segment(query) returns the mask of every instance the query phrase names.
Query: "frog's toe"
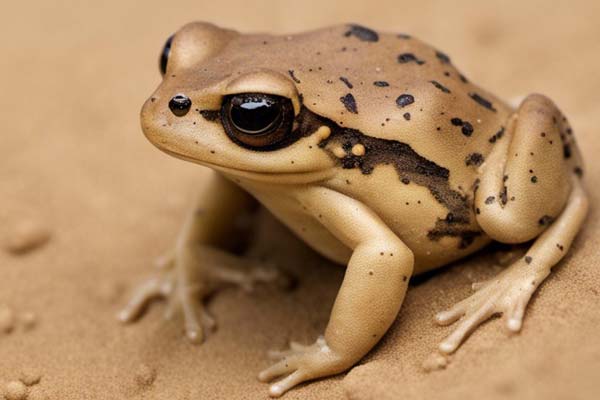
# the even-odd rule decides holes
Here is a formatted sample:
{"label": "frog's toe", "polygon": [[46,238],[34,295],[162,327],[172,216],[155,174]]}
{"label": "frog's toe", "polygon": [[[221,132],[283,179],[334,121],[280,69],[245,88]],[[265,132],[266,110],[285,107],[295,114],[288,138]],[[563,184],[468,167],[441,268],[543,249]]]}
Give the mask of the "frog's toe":
{"label": "frog's toe", "polygon": [[[483,301],[480,305],[469,310],[464,314],[464,318],[455,329],[439,346],[439,350],[444,353],[449,354],[454,352],[471,332],[472,332],[482,323],[496,313],[493,302],[491,301]],[[452,322],[461,317],[458,315]]]}
{"label": "frog's toe", "polygon": [[205,339],[207,332],[213,332],[216,328],[216,321],[207,311],[203,301],[204,296],[202,296],[196,291],[182,287],[176,288],[176,292],[168,300],[168,305],[165,314],[165,319],[169,320],[174,318],[174,316],[179,314],[183,315],[184,323],[184,332],[189,341],[196,344],[202,343]]}
{"label": "frog's toe", "polygon": [[451,308],[447,310],[437,313],[435,317],[435,321],[442,326],[449,325],[460,319],[467,311],[468,302],[466,301],[469,299],[466,299],[456,304]]}
{"label": "frog's toe", "polygon": [[285,357],[275,364],[260,372],[258,379],[262,382],[268,382],[273,380],[278,377],[286,375],[284,378],[272,384],[269,388],[269,395],[272,397],[279,397],[292,388],[305,381],[310,378],[306,370],[302,366],[302,355],[299,353],[295,353],[287,357]]}
{"label": "frog's toe", "polygon": [[509,308],[505,313],[504,317],[505,317],[507,329],[511,332],[516,333],[520,331],[522,327],[522,324],[526,308],[531,298],[537,287],[534,282],[527,287],[515,294],[515,298]]}
{"label": "frog's toe", "polygon": [[185,334],[189,341],[196,344],[204,342],[205,337],[204,321],[205,319],[205,311],[201,301],[189,295],[183,295],[180,300],[181,304],[181,309],[184,319],[184,326]]}
{"label": "frog's toe", "polygon": [[305,381],[342,372],[350,367],[355,360],[344,357],[331,349],[327,344],[325,338],[321,335],[313,345],[306,346],[295,343],[290,343],[290,349],[282,352],[273,352],[272,356],[278,356],[278,361],[258,374],[258,379],[263,382],[268,382],[280,377],[284,378],[272,384],[269,389],[269,393],[271,397],[278,397],[295,386]]}
{"label": "frog's toe", "polygon": [[163,297],[168,297],[172,291],[173,283],[171,279],[150,278],[136,288],[130,300],[124,308],[118,313],[117,317],[121,322],[126,323],[132,322],[139,318],[145,311],[150,303],[154,300]]}

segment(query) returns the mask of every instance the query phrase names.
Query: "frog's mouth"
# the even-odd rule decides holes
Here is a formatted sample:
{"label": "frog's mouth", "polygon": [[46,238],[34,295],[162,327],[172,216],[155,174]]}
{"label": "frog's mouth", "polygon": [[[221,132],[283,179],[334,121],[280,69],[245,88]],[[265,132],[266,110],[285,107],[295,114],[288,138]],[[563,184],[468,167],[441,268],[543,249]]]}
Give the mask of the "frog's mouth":
{"label": "frog's mouth", "polygon": [[165,148],[161,147],[160,150],[176,158],[187,161],[207,167],[231,177],[235,177],[254,181],[278,184],[289,184],[289,185],[310,183],[327,180],[334,174],[331,168],[324,169],[311,169],[288,172],[261,172],[250,170],[234,168],[220,164],[198,160],[194,158],[181,154]]}

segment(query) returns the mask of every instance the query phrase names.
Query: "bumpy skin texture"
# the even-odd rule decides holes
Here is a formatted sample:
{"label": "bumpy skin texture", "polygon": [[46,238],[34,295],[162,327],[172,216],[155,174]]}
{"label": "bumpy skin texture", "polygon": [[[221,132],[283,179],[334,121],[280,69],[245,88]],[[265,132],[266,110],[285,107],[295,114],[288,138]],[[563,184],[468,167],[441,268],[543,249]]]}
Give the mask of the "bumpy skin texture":
{"label": "bumpy skin texture", "polygon": [[[494,240],[515,244],[538,238],[525,258],[514,263],[495,280],[478,285],[476,294],[436,317],[440,325],[453,322],[464,316],[455,330],[440,346],[440,351],[452,353],[472,330],[493,314],[504,313],[509,329],[518,331],[530,296],[568,249],[585,216],[588,204],[579,179],[583,169],[572,131],[563,115],[550,100],[538,94],[527,97],[517,111],[467,80],[452,64],[449,56],[405,34],[386,34],[356,25],[343,25],[291,36],[244,35],[203,23],[192,23],[175,33],[163,82],[143,107],[141,118],[144,132],[153,145],[172,155],[216,170],[213,182],[187,220],[164,275],[141,286],[120,316],[125,322],[136,318],[150,298],[163,296],[184,312],[187,336],[198,343],[213,324],[201,302],[223,282],[250,287],[254,282],[275,280],[274,272],[253,264],[247,273],[235,268],[236,260],[222,251],[236,233],[232,221],[252,207],[253,198],[266,207],[304,241],[325,256],[348,267],[325,334],[309,347],[293,343],[288,351],[273,353],[280,361],[258,375],[264,381],[286,376],[270,387],[270,394],[277,397],[300,382],[342,372],[362,358],[386,332],[400,309],[410,276],[466,256]],[[225,97],[243,93],[262,93],[291,99],[295,120],[286,140],[276,147],[251,150],[226,134],[226,117],[220,110]],[[172,112],[168,104],[176,94],[184,94],[193,104],[187,113]]]}

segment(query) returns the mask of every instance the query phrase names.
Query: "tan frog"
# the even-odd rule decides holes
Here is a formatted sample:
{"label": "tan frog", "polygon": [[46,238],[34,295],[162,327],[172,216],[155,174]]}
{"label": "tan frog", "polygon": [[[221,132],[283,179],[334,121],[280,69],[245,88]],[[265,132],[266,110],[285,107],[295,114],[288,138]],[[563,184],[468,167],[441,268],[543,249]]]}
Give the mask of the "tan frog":
{"label": "tan frog", "polygon": [[[438,346],[441,352],[452,353],[471,331],[494,314],[503,313],[509,331],[520,331],[525,308],[532,294],[568,250],[585,217],[588,203],[581,184],[582,164],[570,126],[552,101],[541,95],[529,95],[516,110],[467,80],[452,64],[447,55],[408,35],[379,33],[359,25],[343,25],[291,36],[245,35],[204,23],[192,23],[182,28],[166,44],[162,59],[163,82],[141,109],[142,130],[152,143],[170,155],[214,169],[211,183],[187,218],[164,275],[143,284],[119,316],[124,321],[134,320],[151,298],[168,297],[172,311],[183,311],[187,336],[198,343],[214,323],[204,308],[203,300],[224,282],[245,286],[274,279],[274,273],[226,252],[239,236],[235,220],[260,202],[318,253],[348,267],[324,335],[307,347],[293,343],[289,350],[277,353],[281,360],[258,375],[262,382],[284,377],[269,388],[275,397],[304,381],[339,373],[352,367],[381,339],[398,314],[410,277],[469,255],[494,240],[510,244],[535,240],[527,253],[493,280],[474,285],[475,294],[435,317],[440,325],[459,321],[456,330]],[[252,264],[246,271],[239,265]]]}

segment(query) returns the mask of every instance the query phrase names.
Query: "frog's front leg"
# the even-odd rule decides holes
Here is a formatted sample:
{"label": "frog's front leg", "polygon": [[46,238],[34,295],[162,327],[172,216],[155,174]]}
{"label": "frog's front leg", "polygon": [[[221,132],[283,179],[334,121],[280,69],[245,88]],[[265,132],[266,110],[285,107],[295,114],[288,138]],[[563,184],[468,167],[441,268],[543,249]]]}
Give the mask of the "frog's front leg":
{"label": "frog's front leg", "polygon": [[284,374],[288,376],[270,386],[270,395],[276,397],[302,382],[339,373],[348,369],[358,361],[380,340],[394,320],[401,306],[413,268],[413,253],[386,225],[381,219],[362,203],[331,190],[322,188],[308,189],[299,196],[302,204],[340,241],[353,250],[342,285],[335,301],[329,322],[324,335],[311,346],[292,345],[291,349],[280,353],[281,360],[259,374],[260,381],[269,381]]}
{"label": "frog's front leg", "polygon": [[234,256],[225,250],[240,236],[236,221],[252,211],[256,205],[255,201],[245,192],[218,174],[213,172],[213,177],[186,218],[173,250],[162,260],[163,270],[162,274],[143,283],[135,290],[129,302],[118,315],[119,319],[124,322],[131,322],[141,315],[151,301],[157,298],[164,298],[168,299],[167,318],[180,311],[183,315],[186,335],[193,343],[199,343],[204,339],[206,330],[214,327],[215,322],[205,309],[203,300],[224,284],[234,284],[249,290],[255,282],[274,280],[277,275],[274,269],[266,268],[254,261]]}
{"label": "frog's front leg", "polygon": [[472,330],[495,314],[503,314],[508,330],[515,332],[521,329],[525,309],[532,295],[541,283],[550,273],[551,268],[563,258],[584,221],[588,206],[588,200],[582,187],[578,173],[581,169],[579,156],[565,119],[550,100],[540,95],[532,95],[525,99],[516,114],[512,117],[505,134],[495,146],[482,168],[481,181],[475,197],[477,220],[485,232],[494,239],[506,243],[518,243],[527,241],[539,236],[524,257],[510,266],[497,277],[485,282],[472,285],[476,292],[447,311],[439,313],[436,317],[438,323],[444,325],[452,323],[463,317],[454,332],[440,344],[440,351],[448,353],[454,352]]}

